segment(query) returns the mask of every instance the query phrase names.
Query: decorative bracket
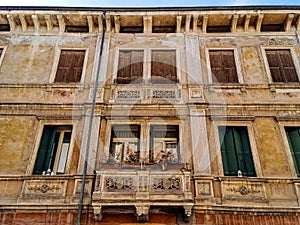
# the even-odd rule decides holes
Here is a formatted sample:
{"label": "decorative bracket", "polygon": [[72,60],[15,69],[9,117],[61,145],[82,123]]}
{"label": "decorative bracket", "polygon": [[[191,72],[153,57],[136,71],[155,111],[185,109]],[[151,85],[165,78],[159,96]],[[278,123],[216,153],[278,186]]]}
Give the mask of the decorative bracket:
{"label": "decorative bracket", "polygon": [[96,222],[101,222],[103,217],[102,208],[102,206],[98,206],[94,208],[94,218]]}
{"label": "decorative bracket", "polygon": [[194,206],[190,205],[185,205],[187,206],[183,206],[185,211],[185,215],[184,220],[186,222],[190,222],[190,219],[192,215],[192,207]]}
{"label": "decorative bracket", "polygon": [[136,210],[137,221],[140,222],[147,222],[149,219],[149,208],[150,208],[147,204],[146,206],[144,205],[137,205],[135,206]]}

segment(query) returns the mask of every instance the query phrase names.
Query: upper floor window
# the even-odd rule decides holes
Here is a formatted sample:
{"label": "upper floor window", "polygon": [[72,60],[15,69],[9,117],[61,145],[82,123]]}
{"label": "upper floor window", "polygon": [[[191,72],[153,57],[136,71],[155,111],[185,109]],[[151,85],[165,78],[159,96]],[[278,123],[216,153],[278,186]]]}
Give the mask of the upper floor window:
{"label": "upper floor window", "polygon": [[246,126],[219,126],[218,129],[219,133],[219,137],[221,148],[221,152],[224,174],[226,176],[235,176],[239,175],[240,170],[240,175],[245,176],[256,176],[255,168],[251,150],[247,128]]}
{"label": "upper floor window", "polygon": [[234,54],[234,50],[209,50],[209,57],[210,61],[211,69],[212,82],[217,83],[237,83],[239,82],[237,70],[235,60]]}
{"label": "upper floor window", "polygon": [[151,79],[152,83],[176,83],[177,81],[177,75],[176,70],[177,72],[176,65],[176,51],[174,50],[152,50],[151,55]]}
{"label": "upper floor window", "polygon": [[300,127],[285,127],[285,129],[289,145],[295,168],[297,176],[300,177]]}
{"label": "upper floor window", "polygon": [[66,164],[68,156],[71,138],[72,126],[52,125],[45,125],[43,131],[34,168],[33,173],[37,175],[48,174],[61,174],[65,173]]}
{"label": "upper floor window", "polygon": [[291,55],[291,51],[287,49],[279,49],[273,50],[268,49],[270,50],[265,50],[268,63],[273,83],[274,82],[297,82],[299,81],[294,63]]}
{"label": "upper floor window", "polygon": [[116,82],[120,84],[138,83],[142,82],[143,76],[143,63],[144,51],[142,50],[121,50],[119,53],[119,58],[118,67],[117,78]]}
{"label": "upper floor window", "polygon": [[54,83],[55,82],[63,82],[67,83],[72,82],[80,82],[82,74],[85,55],[85,50],[61,50],[61,52],[59,60],[56,74]]}
{"label": "upper floor window", "polygon": [[114,82],[119,84],[142,83],[169,84],[178,82],[178,77],[176,63],[176,50],[171,50],[169,49],[165,50],[159,49],[161,50],[119,50],[118,59],[116,60],[119,64],[115,67],[117,71],[116,77],[114,77]]}

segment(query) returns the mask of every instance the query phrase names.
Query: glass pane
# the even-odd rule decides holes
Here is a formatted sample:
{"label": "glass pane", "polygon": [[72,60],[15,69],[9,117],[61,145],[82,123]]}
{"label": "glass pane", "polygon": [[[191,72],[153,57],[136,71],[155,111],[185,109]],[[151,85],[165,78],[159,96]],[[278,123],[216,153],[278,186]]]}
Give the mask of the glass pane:
{"label": "glass pane", "polygon": [[139,160],[140,142],[140,126],[138,125],[115,125],[112,127],[111,140],[111,145],[109,153],[109,162],[138,162]]}
{"label": "glass pane", "polygon": [[150,152],[150,161],[158,163],[163,157],[167,158],[169,162],[172,162],[177,163],[179,160],[179,129],[177,125],[152,125],[151,128]]}
{"label": "glass pane", "polygon": [[65,132],[63,142],[61,148],[59,160],[58,164],[57,173],[63,173],[65,172],[65,168],[67,160],[68,154],[70,143],[71,136],[71,132]]}

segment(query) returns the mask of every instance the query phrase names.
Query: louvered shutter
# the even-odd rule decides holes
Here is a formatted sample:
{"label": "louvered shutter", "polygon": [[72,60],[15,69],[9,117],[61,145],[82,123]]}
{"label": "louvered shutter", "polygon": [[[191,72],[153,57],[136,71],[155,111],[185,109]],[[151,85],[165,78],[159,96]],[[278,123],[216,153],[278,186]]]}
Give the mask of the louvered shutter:
{"label": "louvered shutter", "polygon": [[172,83],[177,82],[177,78],[176,59],[176,51],[174,50],[154,50],[152,51],[151,60],[151,72],[152,82],[155,83]]}
{"label": "louvered shutter", "polygon": [[273,82],[298,82],[298,77],[296,71],[290,52],[290,50],[266,50],[266,54]]}
{"label": "louvered shutter", "polygon": [[239,169],[244,176],[256,176],[256,174],[253,160],[250,145],[247,129],[247,127],[231,127],[219,126],[219,137],[221,145],[221,151],[224,173],[225,176],[236,176]]}
{"label": "louvered shutter", "polygon": [[238,83],[238,79],[235,61],[234,55],[234,51],[232,50],[210,50],[209,53],[211,67],[212,75],[213,82],[218,83],[216,82],[225,83]]}
{"label": "louvered shutter", "polygon": [[234,128],[235,132],[235,142],[239,144],[236,144],[236,151],[238,152],[239,158],[238,156],[239,164],[239,168],[242,172],[243,175],[248,176],[256,176],[256,174],[252,155],[248,134],[247,127],[236,127]]}
{"label": "louvered shutter", "polygon": [[235,150],[235,146],[233,132],[231,127],[221,127],[223,128],[219,128],[219,136],[221,144],[221,152],[223,165],[224,175],[227,176],[233,176],[237,175],[238,168],[237,159],[237,155]]}
{"label": "louvered shutter", "polygon": [[298,177],[300,177],[300,128],[296,127],[287,127],[286,130],[287,137],[289,144],[292,156],[294,163],[295,169]]}
{"label": "louvered shutter", "polygon": [[67,83],[72,82],[80,82],[82,73],[84,60],[85,52],[84,50],[62,50],[61,53],[59,61],[55,79],[55,82],[63,82]]}
{"label": "louvered shutter", "polygon": [[289,50],[281,50],[279,51],[282,67],[282,68],[285,80],[284,78],[285,83],[286,82],[298,82],[298,79],[294,64]]}
{"label": "louvered shutter", "polygon": [[137,80],[143,78],[143,51],[141,50],[123,50],[119,52],[118,72],[117,73],[117,83],[124,84],[128,84],[132,82],[141,82]]}
{"label": "louvered shutter", "polygon": [[35,164],[33,172],[33,174],[42,174],[43,171],[47,171],[48,167],[49,169],[49,164],[51,159],[52,153],[54,146],[55,137],[56,131],[56,127],[52,126],[45,126],[43,132],[39,148]]}

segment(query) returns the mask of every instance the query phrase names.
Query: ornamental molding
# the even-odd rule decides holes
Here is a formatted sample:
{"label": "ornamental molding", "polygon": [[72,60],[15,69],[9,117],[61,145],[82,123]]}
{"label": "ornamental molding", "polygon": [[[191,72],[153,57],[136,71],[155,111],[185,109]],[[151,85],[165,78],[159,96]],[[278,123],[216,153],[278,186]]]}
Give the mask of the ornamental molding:
{"label": "ornamental molding", "polygon": [[38,191],[42,193],[45,193],[49,191],[54,191],[52,190],[56,191],[62,189],[59,186],[55,185],[41,184],[43,185],[36,185],[27,187],[27,188],[29,191],[38,192]]}
{"label": "ornamental molding", "polygon": [[54,180],[49,181],[45,180],[26,180],[28,181],[24,181],[22,191],[22,196],[31,195],[29,196],[38,195],[47,195],[64,196],[65,194],[67,183],[66,181]]}
{"label": "ornamental molding", "polygon": [[250,188],[247,187],[243,185],[237,188],[235,187],[228,187],[226,190],[230,192],[236,193],[240,193],[241,195],[245,195],[252,194],[261,193],[261,190]]}

